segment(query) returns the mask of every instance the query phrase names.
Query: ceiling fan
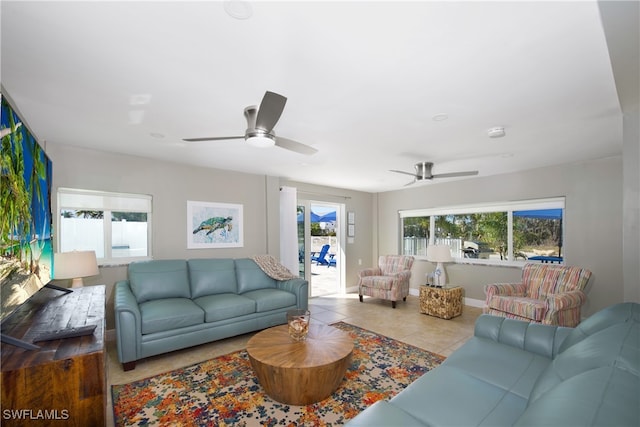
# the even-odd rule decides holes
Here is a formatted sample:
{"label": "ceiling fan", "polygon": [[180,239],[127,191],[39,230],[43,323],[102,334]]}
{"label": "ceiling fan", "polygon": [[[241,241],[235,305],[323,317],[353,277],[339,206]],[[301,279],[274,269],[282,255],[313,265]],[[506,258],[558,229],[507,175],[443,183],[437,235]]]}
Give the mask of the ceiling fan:
{"label": "ceiling fan", "polygon": [[477,175],[479,171],[471,171],[457,172],[438,174],[432,174],[432,168],[434,164],[431,162],[420,162],[415,164],[415,172],[413,173],[403,171],[395,170],[391,170],[389,171],[413,176],[415,180],[405,185],[407,186],[419,181],[427,180],[431,180],[435,178],[445,178],[465,176],[470,176]]}
{"label": "ceiling fan", "polygon": [[289,139],[276,136],[273,130],[283,111],[288,98],[273,92],[267,91],[262,100],[259,107],[255,106],[246,107],[244,111],[248,126],[243,136],[212,137],[184,138],[183,140],[187,142],[196,142],[215,141],[237,139],[243,139],[250,145],[258,147],[270,147],[275,145],[284,149],[307,155],[312,155],[316,153],[317,149],[307,145]]}

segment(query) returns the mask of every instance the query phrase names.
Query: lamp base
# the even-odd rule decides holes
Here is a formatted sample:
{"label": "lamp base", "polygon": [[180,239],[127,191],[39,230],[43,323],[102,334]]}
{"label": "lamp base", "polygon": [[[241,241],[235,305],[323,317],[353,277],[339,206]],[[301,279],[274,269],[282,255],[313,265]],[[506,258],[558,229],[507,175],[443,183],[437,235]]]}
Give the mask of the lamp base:
{"label": "lamp base", "polygon": [[447,282],[446,272],[442,262],[438,262],[436,268],[434,276],[435,280],[435,285],[438,287],[445,287]]}
{"label": "lamp base", "polygon": [[71,288],[81,288],[84,286],[83,282],[83,278],[74,278],[72,279]]}

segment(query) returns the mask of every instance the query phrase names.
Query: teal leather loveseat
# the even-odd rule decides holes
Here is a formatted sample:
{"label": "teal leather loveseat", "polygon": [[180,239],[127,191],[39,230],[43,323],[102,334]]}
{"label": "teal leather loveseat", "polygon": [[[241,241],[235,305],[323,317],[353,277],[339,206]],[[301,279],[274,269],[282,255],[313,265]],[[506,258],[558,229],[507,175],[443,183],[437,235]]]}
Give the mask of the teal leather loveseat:
{"label": "teal leather loveseat", "polygon": [[128,279],[116,283],[114,301],[118,356],[124,370],[134,369],[137,360],[156,355],[250,332],[286,323],[286,312],[291,309],[308,309],[308,282],[303,279],[277,280],[270,277],[251,259],[238,259],[155,260],[130,263],[128,270]]}
{"label": "teal leather loveseat", "polygon": [[574,328],[538,324],[489,315],[481,315],[476,323],[474,336],[436,368],[428,372],[389,401],[378,401],[350,421],[346,426],[457,426],[640,426],[640,305],[636,303],[622,303],[607,308],[593,315]]}

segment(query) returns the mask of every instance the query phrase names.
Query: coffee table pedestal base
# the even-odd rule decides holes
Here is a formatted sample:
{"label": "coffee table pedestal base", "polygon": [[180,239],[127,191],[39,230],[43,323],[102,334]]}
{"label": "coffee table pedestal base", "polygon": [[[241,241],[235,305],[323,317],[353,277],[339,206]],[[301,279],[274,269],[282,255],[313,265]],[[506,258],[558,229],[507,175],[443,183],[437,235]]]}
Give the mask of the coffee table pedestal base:
{"label": "coffee table pedestal base", "polygon": [[348,334],[335,328],[327,326],[316,326],[312,324],[305,342],[294,342],[288,335],[286,325],[268,329],[255,335],[248,343],[247,350],[252,367],[267,395],[281,403],[302,406],[320,401],[330,396],[340,385],[351,362],[353,343]]}
{"label": "coffee table pedestal base", "polygon": [[279,368],[263,364],[254,359],[250,359],[253,368],[259,380],[267,395],[279,402],[292,405],[304,406],[323,400],[331,395],[339,386],[350,363],[350,356],[324,366],[308,369],[288,368]]}

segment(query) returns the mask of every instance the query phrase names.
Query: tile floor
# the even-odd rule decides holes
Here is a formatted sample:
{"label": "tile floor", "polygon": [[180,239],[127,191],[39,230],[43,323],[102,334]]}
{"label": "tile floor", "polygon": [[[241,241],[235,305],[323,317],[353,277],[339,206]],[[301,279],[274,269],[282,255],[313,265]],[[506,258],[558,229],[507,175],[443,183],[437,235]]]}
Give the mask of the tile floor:
{"label": "tile floor", "polygon": [[[413,345],[446,356],[450,354],[472,336],[475,320],[481,312],[480,308],[464,306],[462,316],[447,320],[420,314],[418,297],[409,296],[406,302],[398,301],[396,309],[391,309],[391,302],[367,297],[360,304],[357,294],[348,294],[310,298],[309,305],[313,322],[329,324],[340,320]],[[107,340],[107,373],[108,391],[107,426],[114,426],[113,418],[110,386],[114,384],[122,384],[145,378],[175,369],[188,366],[211,358],[245,348],[253,333],[149,358],[139,362],[133,371],[124,372],[117,358],[116,342],[112,340]]]}

